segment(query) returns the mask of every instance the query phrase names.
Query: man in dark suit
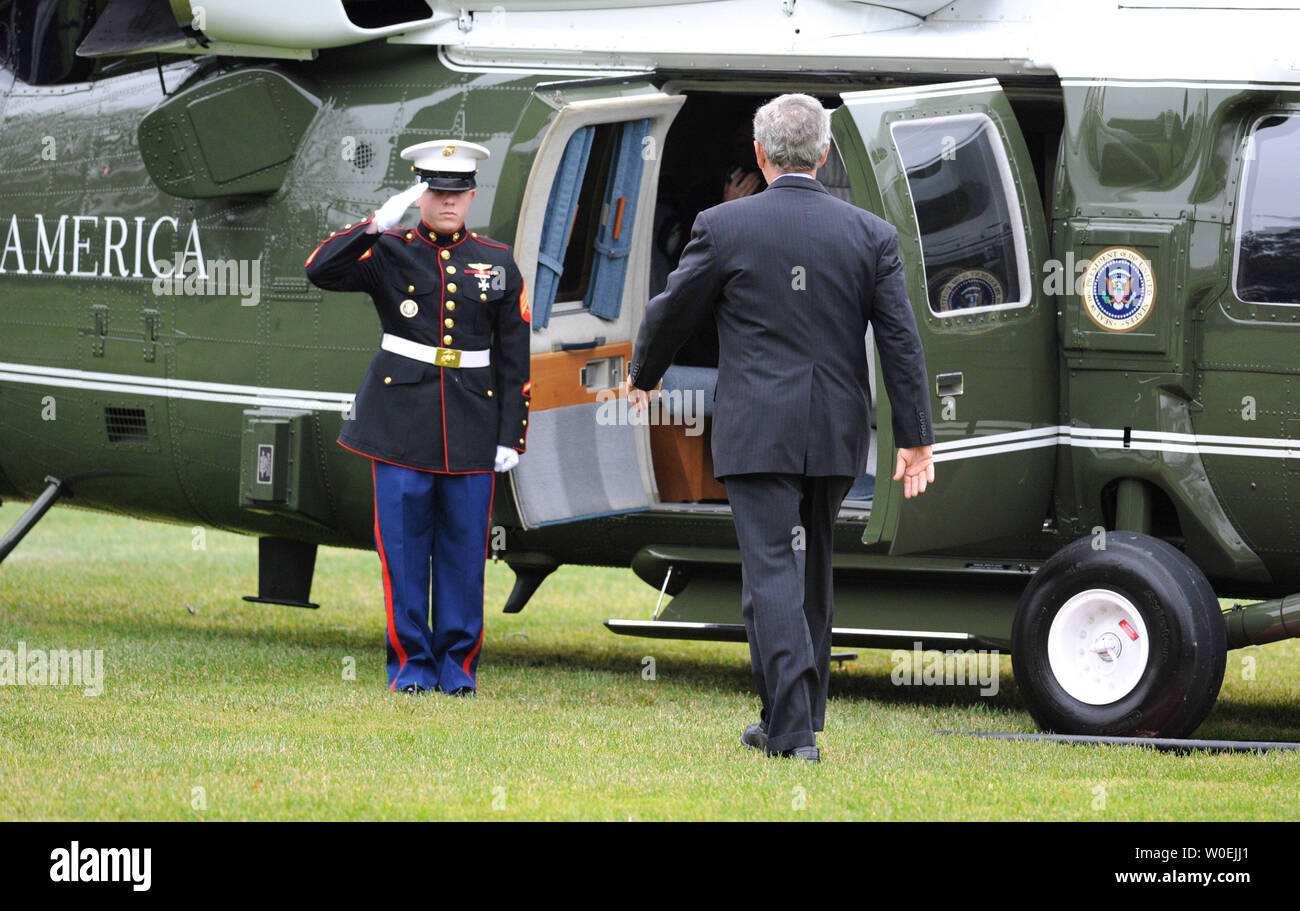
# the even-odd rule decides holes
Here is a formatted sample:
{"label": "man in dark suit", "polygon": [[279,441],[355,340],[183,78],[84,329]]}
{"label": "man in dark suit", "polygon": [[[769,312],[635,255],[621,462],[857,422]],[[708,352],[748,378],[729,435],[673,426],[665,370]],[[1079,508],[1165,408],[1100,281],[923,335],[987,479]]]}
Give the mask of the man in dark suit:
{"label": "man in dark suit", "polygon": [[683,342],[711,317],[717,319],[720,353],[712,442],[715,475],[726,484],[742,555],[742,602],[754,677],[762,704],[761,721],[747,728],[741,742],[768,754],[820,761],[814,733],[823,729],[828,682],[832,619],[832,533],[835,516],[854,478],[866,473],[870,431],[867,352],[863,338],[870,320],[880,352],[898,452],[894,481],[903,480],[905,497],[921,494],[934,479],[930,401],[923,353],[906,290],[896,230],[877,216],[830,196],[814,176],[829,152],[829,113],[811,96],[795,94],[778,97],[758,110],[754,120],[755,156],[770,186],[763,192],[702,211],[664,292],[650,302],[629,369],[630,405],[640,411]]}

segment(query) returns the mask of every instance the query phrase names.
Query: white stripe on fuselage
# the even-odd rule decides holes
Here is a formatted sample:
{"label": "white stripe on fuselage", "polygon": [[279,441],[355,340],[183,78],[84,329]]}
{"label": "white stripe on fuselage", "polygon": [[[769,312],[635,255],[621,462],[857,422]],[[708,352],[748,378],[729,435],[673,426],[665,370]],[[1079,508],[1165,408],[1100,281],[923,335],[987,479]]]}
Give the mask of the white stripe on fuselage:
{"label": "white stripe on fuselage", "polygon": [[294,408],[342,413],[350,412],[355,394],[242,385],[87,371],[38,365],[0,362],[0,381],[64,388],[72,388],[168,398],[270,407]]}
{"label": "white stripe on fuselage", "polygon": [[1124,430],[1112,428],[1084,428],[1065,426],[1049,426],[1033,429],[944,441],[934,444],[935,462],[950,461],[1058,445],[1089,449],[1123,449],[1205,455],[1233,455],[1270,458],[1300,458],[1300,440],[1217,435],[1201,435],[1160,431],[1130,430],[1128,444],[1124,440]]}
{"label": "white stripe on fuselage", "polygon": [[[1059,445],[1076,448],[1115,449],[1207,455],[1232,455],[1269,458],[1300,458],[1300,440],[1208,434],[1204,435],[1132,429],[1126,446],[1123,428],[1086,428],[1056,425],[947,440],[934,444],[935,462],[960,460]],[[180,399],[346,413],[350,411],[355,395],[350,393],[266,387],[88,371],[39,365],[0,362],[0,381]]]}

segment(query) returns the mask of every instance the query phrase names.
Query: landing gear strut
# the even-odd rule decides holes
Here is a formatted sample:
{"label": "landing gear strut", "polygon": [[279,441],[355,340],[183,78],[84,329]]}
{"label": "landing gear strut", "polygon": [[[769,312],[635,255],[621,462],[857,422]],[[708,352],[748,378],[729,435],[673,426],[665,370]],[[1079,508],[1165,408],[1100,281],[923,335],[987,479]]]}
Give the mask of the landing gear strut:
{"label": "landing gear strut", "polygon": [[70,494],[63,481],[47,476],[44,481],[48,486],[18,521],[0,541],[0,563],[4,560],[27,534],[59,499],[66,494]]}

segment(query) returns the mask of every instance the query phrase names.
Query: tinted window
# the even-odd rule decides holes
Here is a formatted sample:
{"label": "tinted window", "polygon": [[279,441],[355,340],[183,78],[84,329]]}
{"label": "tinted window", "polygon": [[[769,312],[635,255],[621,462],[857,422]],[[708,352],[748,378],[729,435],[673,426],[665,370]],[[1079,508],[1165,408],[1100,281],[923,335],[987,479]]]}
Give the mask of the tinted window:
{"label": "tinted window", "polygon": [[1300,117],[1270,116],[1259,121],[1247,147],[1241,204],[1238,213],[1236,293],[1240,299],[1251,302],[1293,304],[1300,303],[1300,194]]}
{"label": "tinted window", "polygon": [[94,66],[94,60],[77,57],[75,51],[90,29],[102,4],[91,0],[0,0],[0,56],[20,80],[35,86],[79,81],[88,77]]}
{"label": "tinted window", "polygon": [[980,114],[895,123],[891,130],[903,161],[920,232],[929,307],[936,314],[996,307],[1022,306],[1028,303],[1028,282],[1021,275],[1025,268],[1023,231],[1010,180],[1010,171],[999,139],[990,120]]}
{"label": "tinted window", "polygon": [[597,126],[585,173],[573,223],[567,243],[563,266],[555,303],[582,301],[585,297],[590,276],[596,236],[599,230],[602,196],[608,177],[616,124],[603,124]]}

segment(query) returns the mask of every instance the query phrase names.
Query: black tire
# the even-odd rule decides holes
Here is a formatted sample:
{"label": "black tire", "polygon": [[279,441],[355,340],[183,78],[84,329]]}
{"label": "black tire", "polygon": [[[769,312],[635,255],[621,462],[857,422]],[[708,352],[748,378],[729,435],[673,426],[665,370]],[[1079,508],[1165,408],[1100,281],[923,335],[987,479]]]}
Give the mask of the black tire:
{"label": "black tire", "polygon": [[[1211,711],[1221,687],[1226,661],[1226,627],[1215,593],[1201,571],[1186,555],[1159,539],[1133,532],[1107,531],[1101,550],[1091,537],[1077,540],[1053,555],[1034,576],[1021,597],[1012,631],[1012,664],[1019,692],[1031,715],[1043,729],[1060,733],[1111,736],[1182,738],[1191,734]],[[1068,694],[1051,668],[1047,638],[1059,610],[1074,594],[1098,588],[1124,596],[1138,611],[1149,636],[1147,663],[1133,689],[1112,703],[1096,705],[1081,701]]]}

